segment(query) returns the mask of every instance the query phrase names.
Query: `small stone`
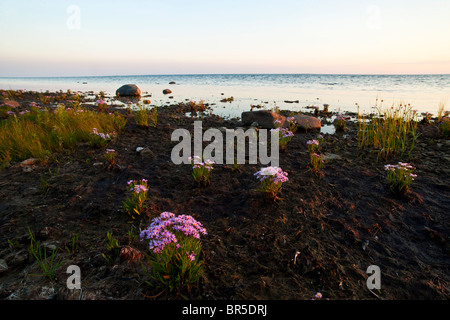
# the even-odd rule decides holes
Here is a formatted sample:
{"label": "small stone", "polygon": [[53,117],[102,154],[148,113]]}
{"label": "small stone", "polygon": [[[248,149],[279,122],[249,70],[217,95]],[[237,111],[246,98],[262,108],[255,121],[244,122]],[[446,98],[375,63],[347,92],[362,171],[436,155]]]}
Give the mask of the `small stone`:
{"label": "small stone", "polygon": [[335,154],[324,154],[323,156],[323,160],[325,161],[334,160],[339,160],[343,158],[339,155]]}
{"label": "small stone", "polygon": [[23,167],[35,165],[39,160],[35,158],[30,158],[28,159],[27,159],[21,162],[20,165],[21,166]]}
{"label": "small stone", "polygon": [[128,263],[137,263],[143,256],[143,255],[140,251],[129,246],[125,246],[121,249],[120,256],[122,260],[127,262]]}
{"label": "small stone", "polygon": [[8,270],[8,266],[5,260],[4,259],[0,259],[0,273],[6,272]]}
{"label": "small stone", "polygon": [[57,246],[53,244],[47,243],[43,243],[43,246],[48,249],[52,251],[56,250],[57,248]]}
{"label": "small stone", "polygon": [[140,155],[146,157],[152,156],[153,154],[153,153],[150,148],[147,147],[145,148],[140,151]]}
{"label": "small stone", "polygon": [[145,149],[142,147],[137,147],[136,150],[136,152],[140,152]]}

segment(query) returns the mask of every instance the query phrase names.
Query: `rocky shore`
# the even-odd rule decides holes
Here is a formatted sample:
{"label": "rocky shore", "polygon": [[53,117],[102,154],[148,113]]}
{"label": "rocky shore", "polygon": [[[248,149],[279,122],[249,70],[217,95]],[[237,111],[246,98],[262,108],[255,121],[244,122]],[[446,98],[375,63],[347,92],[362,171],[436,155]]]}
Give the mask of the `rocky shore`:
{"label": "rocky shore", "polygon": [[[44,162],[14,162],[0,170],[0,299],[180,299],[147,286],[142,266],[149,252],[147,245],[135,236],[163,211],[191,215],[203,224],[209,234],[202,239],[202,259],[205,271],[194,290],[183,294],[190,299],[266,299],[270,300],[311,299],[320,291],[325,299],[450,299],[450,253],[448,209],[450,205],[450,141],[442,136],[436,124],[418,124],[419,137],[410,160],[394,156],[387,160],[377,158],[377,153],[370,149],[359,149],[357,142],[357,124],[349,121],[344,132],[323,135],[324,168],[319,176],[308,170],[309,159],[307,141],[318,137],[319,130],[299,130],[280,155],[280,167],[289,174],[289,181],[283,184],[280,201],[269,203],[261,196],[254,173],[260,169],[259,165],[216,165],[208,187],[199,187],[191,178],[191,165],[175,165],[171,160],[171,133],[179,127],[193,132],[193,121],[201,120],[204,128],[235,128],[254,124],[263,127],[263,122],[254,118],[225,119],[210,113],[206,100],[204,110],[193,110],[189,104],[157,105],[157,127],[137,127],[133,114],[126,109],[107,106],[107,112],[119,112],[127,118],[126,128],[107,145],[117,152],[116,165],[108,166],[103,151],[81,143],[76,150],[53,154]],[[28,109],[33,102],[42,107],[66,104],[77,96],[82,107],[97,110],[95,103],[102,95],[65,92],[10,92],[2,91],[1,105],[10,105],[16,115]],[[417,178],[405,196],[392,195],[386,185],[384,164],[407,160],[416,167]],[[149,194],[146,211],[133,221],[124,211],[122,205],[128,179],[148,179]],[[62,264],[52,280],[42,276],[40,267],[28,251],[30,230],[46,249],[55,251]],[[369,290],[366,285],[367,268],[373,264],[381,267],[381,290]],[[68,290],[66,268],[71,265],[80,266],[82,290]],[[104,259],[108,231],[118,240],[120,255],[112,262]],[[278,116],[287,117],[293,113],[282,109]],[[326,117],[319,117],[320,127],[327,122]],[[297,116],[318,118],[312,113]],[[76,249],[72,247],[77,234]],[[7,114],[1,121],[9,121]]]}

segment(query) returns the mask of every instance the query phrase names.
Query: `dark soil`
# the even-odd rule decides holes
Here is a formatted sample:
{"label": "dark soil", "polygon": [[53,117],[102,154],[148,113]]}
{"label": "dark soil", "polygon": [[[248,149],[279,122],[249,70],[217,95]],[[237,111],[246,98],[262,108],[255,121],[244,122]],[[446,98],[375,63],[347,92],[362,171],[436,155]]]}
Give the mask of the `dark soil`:
{"label": "dark soil", "polygon": [[[8,266],[0,272],[0,299],[170,299],[179,298],[148,286],[141,264],[149,252],[146,243],[127,237],[130,230],[137,234],[163,211],[191,215],[204,225],[209,234],[202,238],[202,259],[204,263],[204,274],[195,288],[183,294],[190,299],[263,299],[271,300],[310,299],[319,291],[326,299],[450,299],[449,184],[450,142],[441,136],[435,124],[419,124],[420,136],[411,159],[395,157],[377,160],[377,153],[369,149],[358,149],[355,124],[349,124],[345,133],[325,135],[324,153],[340,156],[327,162],[321,175],[315,175],[307,169],[309,160],[306,141],[317,136],[317,132],[298,132],[280,156],[280,167],[289,173],[289,181],[283,185],[280,202],[272,203],[264,200],[254,175],[261,165],[240,165],[240,172],[233,172],[231,165],[215,165],[209,187],[198,187],[191,178],[191,165],[174,165],[171,160],[171,150],[176,143],[171,141],[171,133],[178,128],[185,128],[193,132],[193,121],[199,119],[183,116],[187,109],[177,105],[158,108],[158,124],[156,128],[137,127],[132,117],[122,110],[128,117],[126,129],[107,145],[117,151],[117,164],[112,167],[106,164],[102,149],[94,149],[85,144],[61,154],[55,154],[45,163],[38,164],[26,170],[18,162],[0,171],[0,257]],[[37,263],[26,250],[30,244],[28,227],[43,244],[57,247],[57,258],[63,260],[54,280],[36,275],[42,273]],[[417,167],[417,179],[413,182],[410,193],[400,196],[391,194],[386,184],[384,164],[406,161]],[[150,190],[147,210],[133,221],[122,208],[128,179],[148,178]],[[136,259],[120,257],[110,264],[101,254],[106,252],[106,233],[111,231],[123,249],[135,249]],[[203,129],[224,127],[235,128],[241,125],[238,120],[227,120],[214,116],[202,117]],[[69,290],[66,286],[68,265],[78,265],[81,269],[82,290]],[[371,265],[378,265],[381,271],[381,290],[368,290],[366,269]],[[38,98],[29,93],[16,99],[22,109]],[[77,250],[70,252],[66,249],[75,233],[80,236]],[[149,148],[144,152],[136,152],[137,147]]]}

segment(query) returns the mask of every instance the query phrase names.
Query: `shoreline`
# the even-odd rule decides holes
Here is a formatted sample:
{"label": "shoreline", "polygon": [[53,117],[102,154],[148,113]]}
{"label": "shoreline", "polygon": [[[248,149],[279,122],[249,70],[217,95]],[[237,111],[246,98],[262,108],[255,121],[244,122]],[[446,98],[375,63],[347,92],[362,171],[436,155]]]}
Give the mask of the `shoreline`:
{"label": "shoreline", "polygon": [[[38,94],[60,94],[70,92],[79,94],[83,97],[86,104],[93,103],[99,99],[103,99],[109,104],[118,106],[123,105],[130,101],[135,104],[141,103],[145,100],[150,100],[152,106],[163,106],[184,103],[188,101],[194,101],[198,102],[203,101],[211,106],[214,113],[225,118],[231,118],[240,117],[242,112],[251,110],[253,106],[259,109],[265,109],[270,110],[277,108],[284,110],[289,110],[306,114],[311,114],[314,107],[322,109],[324,104],[329,104],[329,109],[334,115],[343,114],[354,116],[358,113],[359,107],[361,114],[369,114],[374,112],[381,100],[380,107],[385,108],[392,106],[397,106],[402,103],[402,100],[386,100],[375,97],[369,98],[370,102],[370,106],[366,105],[361,105],[357,102],[353,103],[344,109],[328,101],[320,98],[302,100],[294,95],[280,97],[276,100],[255,98],[249,98],[250,94],[244,94],[245,98],[239,97],[239,92],[232,90],[221,90],[225,88],[218,87],[204,95],[198,92],[194,95],[183,96],[178,90],[180,85],[167,85],[159,85],[152,91],[143,91],[142,95],[138,98],[125,98],[117,99],[115,92],[98,90],[73,90],[69,89],[65,90],[61,89],[52,91],[48,90],[2,89],[0,88],[1,91],[15,91],[28,92]],[[414,109],[418,109],[418,114],[425,112],[431,113],[434,116],[437,112],[438,106],[431,106],[421,109],[416,108],[412,105]],[[162,94],[163,88],[170,88],[175,91],[169,94]],[[221,101],[231,97],[232,101]],[[102,98],[99,96],[102,92],[106,95]],[[189,87],[185,90],[189,91]]]}
{"label": "shoreline", "polygon": [[183,99],[198,100],[203,99],[219,103],[222,92],[227,97],[233,96],[236,100],[229,105],[239,109],[253,103],[261,103],[266,102],[283,108],[287,107],[285,101],[299,101],[299,105],[294,107],[303,108],[307,106],[329,104],[331,109],[356,112],[356,103],[368,113],[375,104],[377,98],[385,101],[387,106],[392,104],[409,103],[421,112],[435,113],[440,102],[444,103],[448,102],[448,97],[447,89],[450,84],[450,75],[413,75],[409,77],[392,75],[385,76],[379,75],[302,75],[292,74],[212,75],[177,75],[101,76],[97,76],[90,79],[80,77],[74,78],[69,77],[65,78],[27,79],[17,78],[4,84],[0,77],[0,88],[19,90],[52,91],[69,90],[85,92],[92,90],[96,92],[103,91],[113,96],[117,88],[126,83],[135,83],[142,91],[146,91],[152,94],[155,101],[162,103],[169,102],[168,97],[163,95],[162,91],[168,88],[172,89],[174,98],[171,102],[183,102]]}

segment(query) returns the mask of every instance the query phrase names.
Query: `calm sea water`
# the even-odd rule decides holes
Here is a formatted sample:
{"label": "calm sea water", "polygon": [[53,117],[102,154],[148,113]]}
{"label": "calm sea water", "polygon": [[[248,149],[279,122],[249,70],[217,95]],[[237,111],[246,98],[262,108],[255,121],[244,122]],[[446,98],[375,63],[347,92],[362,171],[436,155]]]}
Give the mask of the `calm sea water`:
{"label": "calm sea water", "polygon": [[[321,75],[299,74],[228,74],[224,75],[150,75],[128,76],[70,77],[36,78],[0,78],[0,89],[19,89],[45,92],[63,90],[104,92],[113,96],[117,88],[124,84],[132,83],[137,85],[143,93],[151,94],[152,104],[159,105],[190,100],[214,103],[214,113],[226,116],[240,116],[240,112],[249,110],[251,105],[262,105],[269,109],[277,106],[283,109],[302,111],[307,107],[328,104],[331,111],[357,111],[357,103],[362,111],[369,111],[376,103],[376,99],[384,101],[383,106],[397,105],[401,103],[408,103],[421,112],[430,112],[436,114],[439,103],[446,103],[446,111],[450,102],[450,75]],[[221,103],[220,99],[234,97],[233,103]],[[163,95],[162,90],[167,88],[171,89],[173,93],[169,95]],[[172,80],[177,84],[169,85]],[[295,101],[290,103],[285,101]]]}

